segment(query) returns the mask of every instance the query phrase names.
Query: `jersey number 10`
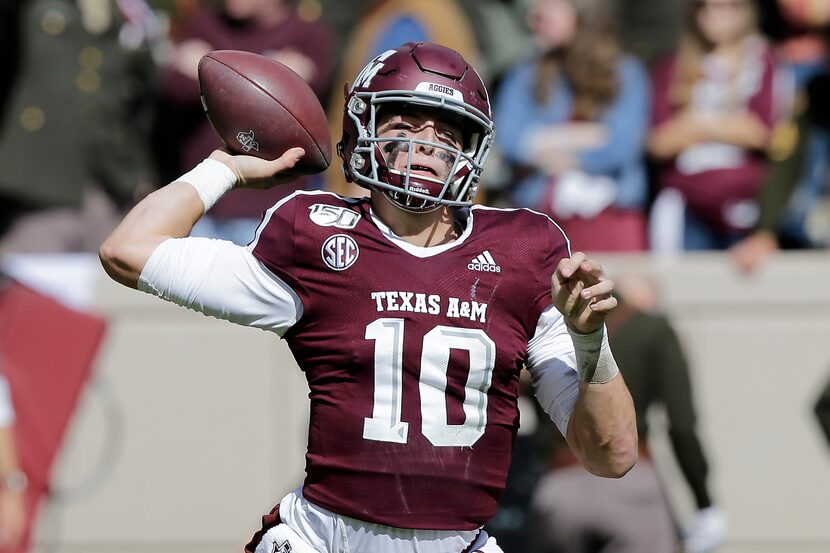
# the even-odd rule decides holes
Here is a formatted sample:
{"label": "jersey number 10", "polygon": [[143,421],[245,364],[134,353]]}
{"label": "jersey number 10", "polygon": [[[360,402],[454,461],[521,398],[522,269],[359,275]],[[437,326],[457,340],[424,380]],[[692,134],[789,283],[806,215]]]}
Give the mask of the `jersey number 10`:
{"label": "jersey number 10", "polygon": [[[490,386],[496,355],[495,344],[482,329],[457,328],[439,325],[427,333],[423,339],[419,387],[423,435],[435,446],[472,446],[484,433],[487,421],[488,390]],[[382,318],[368,324],[364,338],[375,341],[374,362],[375,366],[373,411],[372,417],[364,419],[363,439],[406,444],[409,424],[401,420],[403,370],[404,319]],[[446,391],[451,349],[468,351],[470,365],[465,388],[463,407],[465,422],[459,425],[447,424]]]}

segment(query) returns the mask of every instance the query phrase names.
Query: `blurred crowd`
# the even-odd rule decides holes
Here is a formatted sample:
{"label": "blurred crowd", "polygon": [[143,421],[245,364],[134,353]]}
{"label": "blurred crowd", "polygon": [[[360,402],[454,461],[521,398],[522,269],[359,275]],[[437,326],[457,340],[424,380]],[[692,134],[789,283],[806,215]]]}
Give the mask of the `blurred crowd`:
{"label": "blurred crowd", "polygon": [[[197,65],[204,53],[219,49],[249,50],[286,64],[307,80],[328,112],[335,142],[341,132],[343,85],[373,56],[407,41],[439,41],[473,60],[490,86],[498,140],[478,200],[495,205],[527,207],[550,214],[566,230],[575,251],[674,253],[696,250],[724,250],[742,270],[755,270],[778,249],[826,248],[830,243],[830,112],[822,100],[830,89],[827,40],[830,27],[829,0],[0,0],[0,253],[93,252],[134,202],[188,170],[221,144],[204,115],[198,92]],[[523,438],[517,443],[519,464],[493,529],[508,553],[527,551],[531,540],[539,553],[594,551],[627,533],[648,535],[650,543],[613,551],[671,551],[684,539],[689,551],[712,551],[723,537],[726,523],[706,487],[707,459],[694,432],[695,417],[688,373],[680,344],[647,283],[633,281],[619,288],[623,306],[608,327],[637,406],[639,431],[646,443],[645,411],[655,402],[670,406],[671,440],[699,512],[686,526],[675,520],[644,448],[636,474],[617,487],[602,490],[603,504],[582,513],[567,510],[599,483],[573,468],[560,443],[540,447],[523,419],[524,437],[549,453],[521,455]],[[296,189],[326,189],[349,195],[365,193],[344,181],[337,159],[328,172],[267,191],[237,191],[223,198],[197,225],[193,234],[249,243],[263,211]],[[593,528],[598,509],[613,508],[617,499],[629,515],[621,528]],[[635,371],[652,364],[665,373],[641,375]],[[531,503],[542,524],[535,524],[526,511]]]}
{"label": "blurred crowd", "polygon": [[[497,131],[497,154],[491,158],[480,200],[499,205],[528,207],[550,214],[567,230],[575,249],[591,251],[648,251],[729,250],[741,269],[754,270],[776,249],[826,247],[830,241],[830,212],[827,189],[830,121],[820,99],[828,85],[826,36],[830,3],[819,0],[0,0],[3,75],[0,101],[0,253],[93,251],[126,209],[151,190],[175,179],[221,144],[201,111],[196,71],[199,59],[211,49],[242,49],[264,54],[288,65],[309,82],[330,115],[334,140],[339,139],[343,84],[372,56],[408,40],[440,41],[476,61],[491,88]],[[247,244],[263,210],[297,188],[325,188],[345,194],[364,194],[344,181],[337,160],[328,173],[273,190],[236,192],[221,201],[193,232]]]}

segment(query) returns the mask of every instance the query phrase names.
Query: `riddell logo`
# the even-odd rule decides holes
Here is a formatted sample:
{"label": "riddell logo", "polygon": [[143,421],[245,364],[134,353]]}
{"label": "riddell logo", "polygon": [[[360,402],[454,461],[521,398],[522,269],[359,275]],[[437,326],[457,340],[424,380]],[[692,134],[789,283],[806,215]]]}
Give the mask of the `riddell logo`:
{"label": "riddell logo", "polygon": [[496,273],[501,273],[501,268],[496,263],[489,251],[485,250],[484,252],[472,260],[467,266],[469,270]]}

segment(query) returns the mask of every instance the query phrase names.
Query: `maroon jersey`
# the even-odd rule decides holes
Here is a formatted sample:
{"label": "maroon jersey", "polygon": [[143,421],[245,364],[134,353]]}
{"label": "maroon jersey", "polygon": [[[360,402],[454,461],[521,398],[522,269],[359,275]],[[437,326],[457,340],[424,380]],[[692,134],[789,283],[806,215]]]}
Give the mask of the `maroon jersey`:
{"label": "maroon jersey", "polygon": [[311,404],[304,497],[338,514],[389,526],[418,529],[463,530],[479,528],[494,515],[506,478],[518,422],[517,400],[519,375],[541,311],[551,303],[550,278],[561,258],[569,256],[567,240],[550,218],[527,210],[499,210],[473,206],[463,234],[453,244],[429,248],[402,246],[371,215],[368,200],[350,200],[326,193],[299,193],[270,209],[252,246],[255,257],[294,289],[303,303],[303,316],[284,336],[309,383]]}

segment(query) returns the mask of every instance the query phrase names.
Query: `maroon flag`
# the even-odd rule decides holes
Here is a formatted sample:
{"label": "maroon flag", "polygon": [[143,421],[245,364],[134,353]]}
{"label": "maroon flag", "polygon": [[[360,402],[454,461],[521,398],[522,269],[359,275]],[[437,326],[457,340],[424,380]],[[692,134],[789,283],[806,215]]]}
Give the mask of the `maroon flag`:
{"label": "maroon flag", "polygon": [[26,501],[28,520],[23,543],[17,548],[3,551],[3,553],[22,553],[28,550],[34,520],[40,500],[49,489],[50,470],[82,387],[89,376],[92,363],[104,336],[106,324],[103,319],[73,310],[14,281],[8,281],[0,291],[0,368],[8,380],[16,413],[14,433],[21,465],[29,479]]}

